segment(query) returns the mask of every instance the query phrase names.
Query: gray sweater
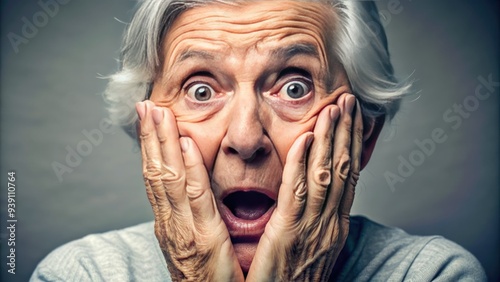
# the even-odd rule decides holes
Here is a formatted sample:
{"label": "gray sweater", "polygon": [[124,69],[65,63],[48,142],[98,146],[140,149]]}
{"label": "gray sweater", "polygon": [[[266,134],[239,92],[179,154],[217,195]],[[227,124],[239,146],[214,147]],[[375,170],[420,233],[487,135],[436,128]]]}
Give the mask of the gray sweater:
{"label": "gray sweater", "polygon": [[[439,236],[415,236],[409,235],[400,229],[382,226],[363,217],[355,216],[351,218],[350,232],[346,244],[337,261],[333,274],[336,281],[486,281],[486,277],[480,264],[474,256],[458,245]],[[62,246],[50,253],[38,266],[31,277],[31,281],[171,281],[168,270],[154,233],[153,223],[149,222],[121,230],[98,234],[90,235]]]}

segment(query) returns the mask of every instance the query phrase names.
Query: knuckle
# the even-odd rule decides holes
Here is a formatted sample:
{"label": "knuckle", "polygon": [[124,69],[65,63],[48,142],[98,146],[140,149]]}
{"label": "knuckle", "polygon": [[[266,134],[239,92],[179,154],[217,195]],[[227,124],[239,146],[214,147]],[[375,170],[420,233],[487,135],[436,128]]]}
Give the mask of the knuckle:
{"label": "knuckle", "polygon": [[193,185],[187,185],[186,188],[186,193],[189,199],[191,200],[195,200],[201,198],[207,191],[207,189],[204,189],[201,184],[197,184]]}
{"label": "knuckle", "polygon": [[146,184],[149,183],[152,185],[160,180],[160,177],[161,173],[157,166],[153,164],[149,163],[148,164],[146,167],[147,168],[143,170],[143,177]]}
{"label": "knuckle", "polygon": [[350,184],[353,186],[356,186],[358,181],[360,177],[360,176],[359,172],[352,171],[351,174],[350,180]]}
{"label": "knuckle", "polygon": [[171,167],[164,165],[162,168],[160,178],[162,182],[166,184],[170,184],[181,183],[185,181],[185,174]]}
{"label": "knuckle", "polygon": [[160,174],[161,169],[161,165],[158,161],[150,159],[146,159],[146,164],[143,170],[143,174],[147,174],[152,175]]}
{"label": "knuckle", "polygon": [[351,163],[351,159],[349,155],[345,153],[343,154],[342,154],[338,161],[335,165],[335,171],[341,181],[345,182],[349,174]]}
{"label": "knuckle", "polygon": [[165,135],[158,133],[157,136],[159,143],[162,145],[166,143],[168,138]]}
{"label": "knuckle", "polygon": [[306,185],[305,181],[300,181],[294,186],[294,190],[293,190],[295,198],[297,201],[302,202],[306,200],[307,194],[307,183]]}
{"label": "knuckle", "polygon": [[313,179],[315,183],[322,187],[326,189],[330,185],[331,181],[331,175],[330,171],[324,168],[320,168],[322,169],[318,169],[313,172]]}
{"label": "knuckle", "polygon": [[143,127],[140,132],[139,136],[141,140],[141,141],[149,139],[152,137],[152,132],[144,129]]}

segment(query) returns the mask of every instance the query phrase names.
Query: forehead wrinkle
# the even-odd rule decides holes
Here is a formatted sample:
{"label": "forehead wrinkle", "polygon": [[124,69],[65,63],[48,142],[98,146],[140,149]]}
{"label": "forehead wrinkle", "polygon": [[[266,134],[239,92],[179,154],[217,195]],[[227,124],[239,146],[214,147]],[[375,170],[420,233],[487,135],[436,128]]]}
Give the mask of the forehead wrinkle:
{"label": "forehead wrinkle", "polygon": [[[174,23],[174,27],[167,35],[169,44],[164,45],[165,51],[171,55],[167,59],[171,67],[185,61],[190,57],[199,58],[209,63],[214,61],[221,62],[230,54],[246,57],[251,49],[264,51],[268,55],[273,55],[267,51],[283,40],[297,36],[309,36],[307,40],[303,37],[298,43],[309,43],[309,45],[318,45],[314,49],[309,46],[296,46],[287,50],[276,51],[275,55],[281,55],[285,59],[294,57],[299,54],[318,58],[321,65],[321,75],[326,76],[330,71],[330,60],[335,61],[328,50],[331,23],[330,19],[335,20],[336,18],[332,9],[326,9],[324,3],[308,3],[312,5],[304,5],[298,1],[281,1],[284,5],[277,6],[271,1],[261,1],[244,3],[234,6],[214,4],[194,8],[187,11]],[[194,47],[197,51],[199,46],[186,46],[182,43],[185,39],[192,40],[200,40],[203,46],[202,50],[206,48],[211,50],[205,54],[200,53],[193,56],[185,51]],[[284,15],[282,7],[286,4],[290,7]],[[209,59],[208,53],[216,56]],[[318,15],[312,17],[312,13]]]}
{"label": "forehead wrinkle", "polygon": [[[329,14],[322,3],[310,3],[311,7],[292,1],[285,1],[278,7],[273,3],[265,1],[257,3],[240,3],[236,6],[220,4],[213,4],[188,10],[181,16],[182,20],[176,21],[170,33],[172,37],[171,46],[175,46],[185,38],[198,38],[213,41],[219,41],[231,45],[230,49],[239,47],[247,48],[251,45],[257,46],[259,42],[271,40],[280,40],[288,36],[301,33],[307,35],[324,44],[327,40],[326,36],[328,24]],[[282,6],[288,4],[287,13],[283,13]],[[318,17],[311,17],[311,13],[318,14]],[[319,50],[328,62],[323,50]],[[245,37],[230,38],[235,35]]]}
{"label": "forehead wrinkle", "polygon": [[[328,22],[323,16],[315,17],[310,16],[318,14],[318,9],[325,10],[325,8],[331,10],[330,6],[320,2],[310,2],[306,5],[301,1],[294,0],[290,1],[281,1],[283,5],[277,6],[270,1],[246,1],[242,3],[213,3],[209,5],[199,6],[193,10],[210,10],[210,13],[189,10],[185,13],[189,15],[190,20],[182,24],[177,24],[177,28],[196,23],[202,26],[214,22],[239,26],[250,26],[256,24],[266,26],[271,22],[277,23],[292,19],[299,19],[300,22],[312,22],[319,26],[328,26]],[[239,16],[235,18],[231,13],[237,9]],[[283,6],[288,7],[285,14],[283,14]]]}
{"label": "forehead wrinkle", "polygon": [[171,41],[172,44],[176,44],[186,38],[192,37],[202,39],[209,39],[213,41],[226,41],[229,36],[243,36],[238,38],[240,40],[244,38],[250,40],[256,37],[271,37],[296,34],[300,33],[314,37],[318,37],[322,41],[326,41],[325,31],[325,27],[321,26],[319,22],[314,22],[313,20],[304,18],[304,20],[294,19],[282,19],[268,18],[252,24],[245,25],[232,22],[208,21],[201,24],[187,24],[181,27],[176,28],[172,32],[174,38]]}
{"label": "forehead wrinkle", "polygon": [[[258,1],[258,4],[251,1],[233,6],[220,3],[195,8],[187,11],[181,16],[184,20],[175,22],[172,31],[175,29],[177,34],[185,36],[190,32],[225,32],[229,34],[240,35],[246,34],[252,36],[252,33],[294,28],[303,29],[308,26],[309,32],[313,30],[319,31],[320,37],[324,41],[325,30],[329,26],[328,22],[329,16],[317,12],[325,11],[325,5],[321,3],[308,3],[311,7],[303,5],[294,1],[281,1],[291,7],[283,14],[282,5],[278,7],[266,1]],[[319,16],[311,17],[314,13]],[[233,15],[237,12],[237,16]]]}

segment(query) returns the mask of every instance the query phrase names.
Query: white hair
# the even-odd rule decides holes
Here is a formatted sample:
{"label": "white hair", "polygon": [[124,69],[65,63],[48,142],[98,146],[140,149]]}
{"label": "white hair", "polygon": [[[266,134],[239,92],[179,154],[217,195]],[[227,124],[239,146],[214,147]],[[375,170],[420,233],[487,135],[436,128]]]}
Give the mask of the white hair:
{"label": "white hair", "polygon": [[[360,101],[365,118],[376,118],[384,115],[390,121],[399,108],[401,98],[410,92],[411,82],[406,80],[401,82],[396,79],[390,59],[385,32],[380,20],[376,6],[373,1],[347,0],[316,0],[330,5],[338,17],[330,22],[335,33],[335,40],[332,39],[331,52],[345,69],[353,92]],[[212,3],[224,3],[228,4],[245,1],[238,0],[142,0],[135,14],[124,35],[122,46],[119,71],[109,77],[109,82],[104,94],[112,121],[116,124],[121,126],[132,136],[136,136],[135,125],[138,119],[135,109],[135,103],[149,98],[154,78],[160,70],[160,58],[162,42],[172,23],[185,11],[191,8]]]}

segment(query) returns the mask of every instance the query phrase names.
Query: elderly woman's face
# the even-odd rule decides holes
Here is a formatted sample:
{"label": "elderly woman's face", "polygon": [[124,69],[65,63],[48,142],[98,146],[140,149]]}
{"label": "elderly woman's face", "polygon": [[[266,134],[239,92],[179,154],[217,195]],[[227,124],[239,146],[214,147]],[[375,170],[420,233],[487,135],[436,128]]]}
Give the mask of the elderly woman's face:
{"label": "elderly woman's face", "polygon": [[344,71],[335,70],[333,59],[327,53],[325,29],[335,20],[331,12],[324,4],[287,1],[262,1],[235,5],[212,4],[188,10],[177,19],[164,40],[162,73],[156,79],[151,98],[156,105],[169,107],[177,118],[180,135],[191,137],[198,146],[211,177],[212,187],[220,213],[229,230],[237,256],[243,269],[248,267],[252,259],[259,239],[274,207],[281,181],[282,169],[290,146],[300,134],[313,129],[318,114],[325,105],[334,103],[339,95],[350,91]]}

